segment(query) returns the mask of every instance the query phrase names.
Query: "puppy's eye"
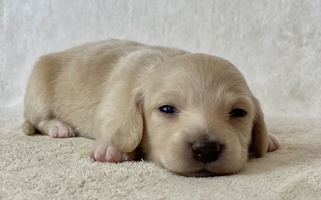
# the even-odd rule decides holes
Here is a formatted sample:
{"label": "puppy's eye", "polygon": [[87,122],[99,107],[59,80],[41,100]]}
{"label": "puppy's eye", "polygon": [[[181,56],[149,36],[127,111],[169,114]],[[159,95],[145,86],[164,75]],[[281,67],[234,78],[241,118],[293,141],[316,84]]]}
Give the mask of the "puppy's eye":
{"label": "puppy's eye", "polygon": [[177,113],[177,109],[174,107],[168,105],[164,105],[164,106],[159,107],[160,112],[168,114],[172,114]]}
{"label": "puppy's eye", "polygon": [[233,117],[239,117],[237,118],[245,117],[247,113],[244,109],[239,108],[235,108],[237,109],[233,109],[230,113],[230,116]]}

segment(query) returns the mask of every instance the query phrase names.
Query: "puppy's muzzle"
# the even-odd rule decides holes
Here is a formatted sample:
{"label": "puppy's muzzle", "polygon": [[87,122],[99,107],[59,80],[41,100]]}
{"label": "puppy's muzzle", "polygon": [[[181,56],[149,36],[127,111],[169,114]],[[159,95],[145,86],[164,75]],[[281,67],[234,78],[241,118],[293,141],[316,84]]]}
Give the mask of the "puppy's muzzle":
{"label": "puppy's muzzle", "polygon": [[222,145],[216,142],[209,142],[201,141],[197,141],[192,144],[192,150],[194,154],[193,157],[197,160],[204,163],[208,163],[217,160],[220,154],[222,149]]}

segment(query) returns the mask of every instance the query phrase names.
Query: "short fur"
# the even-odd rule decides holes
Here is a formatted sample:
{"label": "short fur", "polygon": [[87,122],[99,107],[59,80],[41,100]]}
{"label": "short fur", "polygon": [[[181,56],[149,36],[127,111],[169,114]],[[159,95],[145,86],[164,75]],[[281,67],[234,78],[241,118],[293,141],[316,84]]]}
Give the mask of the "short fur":
{"label": "short fur", "polygon": [[[42,56],[35,66],[30,77],[25,98],[25,110],[24,115],[26,120],[22,127],[26,135],[31,135],[38,132],[55,137],[73,137],[77,135],[95,139],[95,144],[92,149],[90,155],[94,160],[105,162],[119,162],[131,160],[140,157],[153,160],[157,165],[176,173],[188,176],[207,176],[236,173],[245,166],[251,148],[259,158],[264,156],[267,151],[273,151],[280,147],[278,141],[267,133],[262,110],[258,101],[252,94],[245,80],[241,74],[230,62],[218,57],[202,54],[194,54],[182,50],[170,48],[144,45],[136,42],[117,40],[108,40],[101,42],[90,43],[61,52]],[[191,144],[197,141],[213,141],[222,144],[223,148],[217,160],[212,162],[204,163],[194,159]],[[175,107],[179,112],[172,114],[160,113],[159,106],[170,105]],[[243,108],[247,114],[243,117],[234,117],[229,113],[236,108]]]}

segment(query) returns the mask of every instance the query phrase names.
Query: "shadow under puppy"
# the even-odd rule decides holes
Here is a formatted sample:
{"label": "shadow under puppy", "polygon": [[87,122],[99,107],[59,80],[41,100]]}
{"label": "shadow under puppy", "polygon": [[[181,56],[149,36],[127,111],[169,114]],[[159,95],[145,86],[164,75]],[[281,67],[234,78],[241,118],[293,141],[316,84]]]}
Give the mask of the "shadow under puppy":
{"label": "shadow under puppy", "polygon": [[172,48],[149,46],[134,42],[118,40],[109,40],[100,42],[90,43],[61,52],[42,56],[35,66],[30,77],[25,97],[25,122],[22,126],[25,134],[30,135],[38,132],[57,138],[80,136],[96,139],[90,155],[94,160],[104,162],[119,162],[137,159],[137,156],[154,161],[157,165],[179,174],[189,176],[207,176],[236,173],[245,166],[250,149],[259,157],[264,156],[267,151],[273,151],[279,148],[279,143],[275,138],[267,133],[263,115],[259,102],[252,94],[245,80],[241,74],[230,62],[218,57],[202,54],[195,54]]}

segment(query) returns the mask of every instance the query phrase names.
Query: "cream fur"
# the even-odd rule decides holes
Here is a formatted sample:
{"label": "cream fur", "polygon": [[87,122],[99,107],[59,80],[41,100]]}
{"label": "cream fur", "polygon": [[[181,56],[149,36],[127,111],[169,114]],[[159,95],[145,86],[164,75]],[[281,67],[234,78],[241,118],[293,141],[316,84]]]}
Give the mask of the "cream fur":
{"label": "cream fur", "polygon": [[[193,54],[177,49],[163,47],[149,46],[130,41],[110,40],[101,42],[91,43],[61,52],[42,56],[35,66],[30,77],[25,98],[25,121],[23,129],[28,136],[38,132],[55,137],[72,137],[77,135],[95,139],[96,143],[93,147],[90,154],[93,159],[104,162],[120,162],[140,157],[153,160],[157,165],[176,173],[188,176],[206,176],[236,173],[244,167],[248,157],[249,148],[253,149],[258,157],[264,156],[267,151],[273,151],[280,147],[276,138],[269,139],[262,111],[258,101],[252,94],[240,72],[229,62],[221,58],[203,54]],[[220,155],[214,162],[205,163],[195,160],[191,146],[195,141],[217,141],[223,146]],[[159,106],[170,105],[175,107],[180,112],[173,114],[166,114],[159,111]],[[230,111],[236,108],[243,108],[247,114],[243,117],[231,117]]]}

